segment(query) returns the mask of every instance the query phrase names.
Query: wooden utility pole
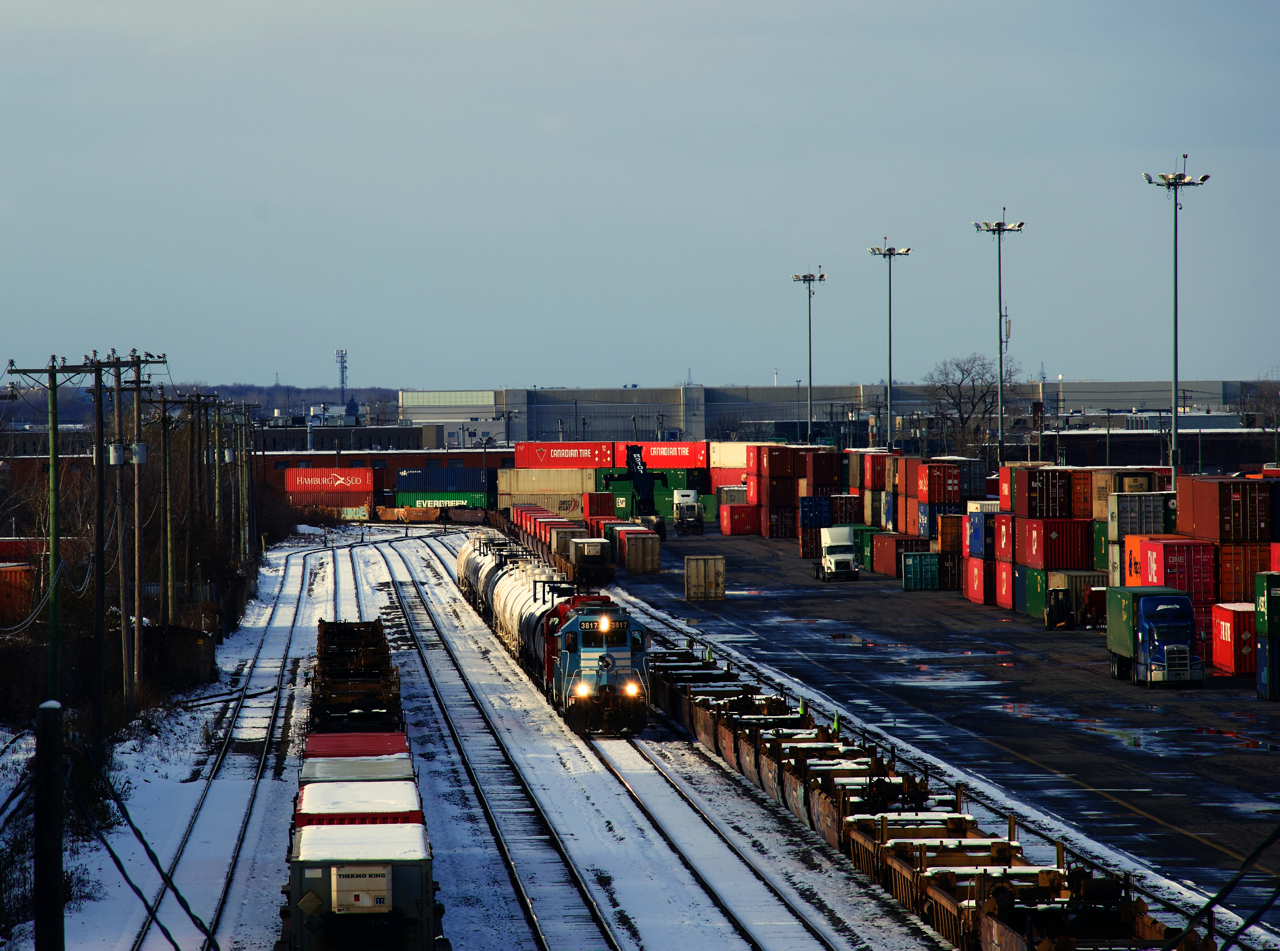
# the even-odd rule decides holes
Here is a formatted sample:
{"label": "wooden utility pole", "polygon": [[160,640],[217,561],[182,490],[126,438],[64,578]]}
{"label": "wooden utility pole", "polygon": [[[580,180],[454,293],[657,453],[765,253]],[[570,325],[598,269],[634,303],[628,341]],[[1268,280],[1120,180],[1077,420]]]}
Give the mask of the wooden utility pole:
{"label": "wooden utility pole", "polygon": [[37,715],[36,756],[34,784],[35,817],[34,840],[34,900],[35,910],[34,933],[36,951],[61,951],[65,946],[64,916],[63,833],[63,795],[62,708],[58,701],[50,700],[40,705]]}

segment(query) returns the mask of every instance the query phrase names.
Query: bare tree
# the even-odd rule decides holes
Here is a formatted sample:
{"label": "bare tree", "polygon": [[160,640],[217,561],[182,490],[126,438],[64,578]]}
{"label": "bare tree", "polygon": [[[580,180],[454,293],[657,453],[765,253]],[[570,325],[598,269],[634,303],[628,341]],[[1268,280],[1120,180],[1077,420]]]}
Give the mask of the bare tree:
{"label": "bare tree", "polygon": [[[924,377],[924,381],[930,388],[940,419],[949,421],[954,430],[957,448],[974,446],[982,442],[981,433],[989,424],[996,411],[998,399],[998,372],[995,359],[975,352],[965,357],[949,358],[938,364]],[[1004,383],[1007,392],[1022,371],[1019,362],[1013,359],[1006,359],[1004,363]]]}
{"label": "bare tree", "polygon": [[1239,412],[1241,422],[1245,427],[1261,429],[1264,444],[1268,433],[1272,435],[1273,462],[1280,464],[1280,382],[1269,380],[1261,380],[1241,384],[1241,398]]}

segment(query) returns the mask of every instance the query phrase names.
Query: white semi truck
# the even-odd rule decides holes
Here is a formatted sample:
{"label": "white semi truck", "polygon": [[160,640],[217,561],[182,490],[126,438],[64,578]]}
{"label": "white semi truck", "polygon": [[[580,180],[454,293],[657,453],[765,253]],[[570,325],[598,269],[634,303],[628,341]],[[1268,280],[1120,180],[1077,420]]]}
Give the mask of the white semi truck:
{"label": "white semi truck", "polygon": [[820,560],[814,563],[814,574],[816,578],[826,581],[837,580],[859,580],[859,567],[857,553],[855,549],[853,529],[847,526],[831,527],[820,530],[821,552]]}

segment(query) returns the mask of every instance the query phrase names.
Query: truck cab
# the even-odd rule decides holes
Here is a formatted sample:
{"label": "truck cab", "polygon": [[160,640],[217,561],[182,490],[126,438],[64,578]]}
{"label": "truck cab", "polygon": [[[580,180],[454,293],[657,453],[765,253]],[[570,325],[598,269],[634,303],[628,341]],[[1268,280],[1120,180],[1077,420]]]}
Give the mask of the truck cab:
{"label": "truck cab", "polygon": [[859,568],[855,546],[853,529],[845,526],[820,529],[821,554],[819,561],[814,564],[815,577],[825,581],[838,580],[858,580]]}
{"label": "truck cab", "polygon": [[1196,652],[1197,636],[1192,602],[1183,592],[1164,588],[1122,587],[1108,589],[1108,646],[1111,653],[1111,676],[1116,679],[1127,677],[1134,683],[1203,682],[1205,675],[1204,661]]}
{"label": "truck cab", "polygon": [[698,500],[698,494],[696,490],[688,489],[673,489],[673,517],[674,527],[677,535],[694,534],[700,535],[704,533],[704,507]]}

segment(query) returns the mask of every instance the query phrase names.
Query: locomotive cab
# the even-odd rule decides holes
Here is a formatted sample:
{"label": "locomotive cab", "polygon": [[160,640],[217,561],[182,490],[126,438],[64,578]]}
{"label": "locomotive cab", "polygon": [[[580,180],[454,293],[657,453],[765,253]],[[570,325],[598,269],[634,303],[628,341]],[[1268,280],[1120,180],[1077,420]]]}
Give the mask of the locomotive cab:
{"label": "locomotive cab", "polygon": [[546,681],[552,686],[553,701],[563,710],[567,724],[576,732],[637,733],[647,724],[648,686],[645,665],[647,630],[607,597],[570,598],[550,612],[547,619],[547,649],[544,656],[550,667]]}

